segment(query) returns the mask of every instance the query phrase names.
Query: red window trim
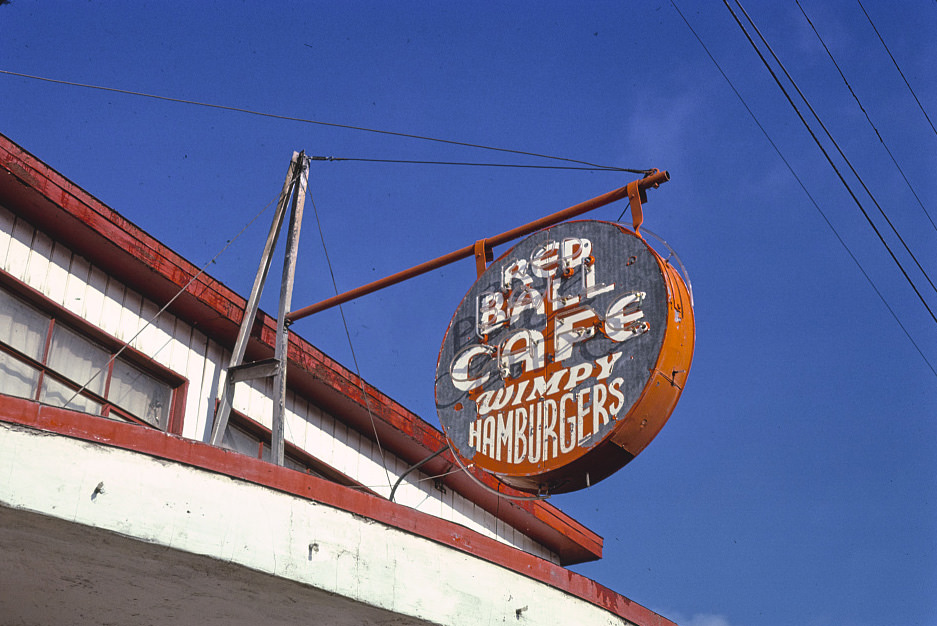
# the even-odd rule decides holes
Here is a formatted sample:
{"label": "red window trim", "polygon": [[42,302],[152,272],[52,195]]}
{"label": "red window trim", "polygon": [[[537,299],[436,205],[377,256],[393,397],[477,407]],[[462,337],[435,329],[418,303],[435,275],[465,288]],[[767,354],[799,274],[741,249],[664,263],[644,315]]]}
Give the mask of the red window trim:
{"label": "red window trim", "polygon": [[[183,428],[189,381],[151,358],[112,336],[49,298],[34,288],[0,268],[0,286],[51,317],[43,349],[42,362],[27,358],[30,365],[40,370],[39,387],[50,370],[47,363],[52,337],[52,331],[56,323],[60,322],[96,343],[112,355],[122,348],[121,356],[130,363],[172,387],[170,408],[165,431],[180,436]],[[161,430],[149,423],[128,413],[94,392],[86,390],[82,393],[104,406],[102,417],[112,412],[133,423]],[[113,367],[114,359],[108,363],[108,386]],[[58,381],[59,376],[52,375]]]}

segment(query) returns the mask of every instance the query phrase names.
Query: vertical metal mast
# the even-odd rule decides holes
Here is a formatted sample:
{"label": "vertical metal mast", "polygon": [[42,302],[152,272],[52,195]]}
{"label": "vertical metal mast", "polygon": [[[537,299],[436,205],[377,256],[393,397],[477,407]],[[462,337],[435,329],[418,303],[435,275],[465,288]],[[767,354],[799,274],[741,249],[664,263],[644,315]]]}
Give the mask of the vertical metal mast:
{"label": "vertical metal mast", "polygon": [[[284,462],[284,426],[286,371],[288,339],[286,316],[289,312],[295,273],[296,258],[308,177],[308,162],[304,152],[294,152],[281,193],[242,320],[237,338],[219,395],[211,438],[211,445],[221,445],[228,424],[235,382],[258,378],[275,377],[271,448],[273,461],[282,466]],[[282,276],[279,308],[277,320],[277,338],[275,358],[244,364],[243,360],[248,340],[256,315],[260,299],[283,222],[287,206],[292,198],[289,232]]]}
{"label": "vertical metal mast", "polygon": [[291,214],[283,267],[279,307],[277,319],[277,334],[275,357],[279,365],[274,380],[274,403],[272,420],[271,451],[272,461],[281,466],[284,466],[284,428],[286,389],[286,379],[288,356],[288,322],[286,317],[290,310],[297,256],[297,250],[301,227],[308,177],[308,162],[303,151],[299,155],[300,166],[295,180]]}

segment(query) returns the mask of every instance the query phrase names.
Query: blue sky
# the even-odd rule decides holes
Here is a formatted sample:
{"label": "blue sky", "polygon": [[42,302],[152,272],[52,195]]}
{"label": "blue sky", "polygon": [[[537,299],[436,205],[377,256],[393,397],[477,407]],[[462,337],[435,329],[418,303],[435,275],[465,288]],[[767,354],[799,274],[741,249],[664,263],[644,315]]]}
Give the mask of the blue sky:
{"label": "blue sky", "polygon": [[[675,247],[690,274],[696,302],[697,345],[686,390],[668,425],[640,457],[603,483],[553,501],[605,537],[605,559],[576,570],[687,626],[937,624],[937,326],[874,234],[722,3],[680,1],[679,7],[916,343],[908,338],[669,2],[465,2],[34,2],[15,0],[0,7],[0,70],[321,121],[451,139],[624,167],[668,169],[673,180],[650,194],[644,224]],[[198,265],[208,261],[279,192],[293,150],[334,157],[552,164],[540,159],[181,104],[0,74],[0,131]],[[314,161],[309,184],[340,291],[349,289],[618,187],[635,178],[621,173]],[[914,190],[903,179],[794,2],[745,1],[744,5],[930,277],[937,275],[937,137],[856,1],[802,3]],[[362,376],[434,424],[433,380],[438,350],[451,315],[474,279],[474,264],[468,260],[344,306]],[[865,7],[931,120],[937,119],[937,3],[864,1]],[[294,308],[334,294],[311,205],[307,203]],[[267,212],[208,270],[243,295],[248,294],[269,220]],[[354,367],[340,316],[331,310],[297,323],[293,328],[347,366]],[[937,296],[837,155],[834,159],[933,311]],[[615,221],[625,206],[613,204],[590,215]],[[275,313],[276,289],[268,289],[262,307]]]}

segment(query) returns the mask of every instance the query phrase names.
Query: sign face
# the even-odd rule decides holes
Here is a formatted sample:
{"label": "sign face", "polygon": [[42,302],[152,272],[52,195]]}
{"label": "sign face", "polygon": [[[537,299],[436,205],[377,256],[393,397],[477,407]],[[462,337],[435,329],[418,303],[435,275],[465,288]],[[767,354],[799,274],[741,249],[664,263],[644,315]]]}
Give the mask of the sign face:
{"label": "sign face", "polygon": [[[557,493],[591,485],[626,464],[656,435],[674,407],[690,363],[694,330],[689,295],[679,275],[644,240],[617,224],[592,220],[557,224],[527,238],[490,265],[461,302],[446,333],[437,364],[436,401],[439,416],[453,450],[478,467],[498,475],[505,482],[525,491]],[[680,371],[660,361],[665,344],[674,343],[673,325],[684,326],[677,341],[685,355]]]}

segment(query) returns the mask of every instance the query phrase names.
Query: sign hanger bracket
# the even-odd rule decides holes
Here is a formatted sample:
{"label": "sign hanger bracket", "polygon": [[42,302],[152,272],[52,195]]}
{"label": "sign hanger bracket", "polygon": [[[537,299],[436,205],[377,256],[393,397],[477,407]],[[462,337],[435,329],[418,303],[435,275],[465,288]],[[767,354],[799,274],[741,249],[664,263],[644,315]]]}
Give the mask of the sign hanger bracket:
{"label": "sign hanger bracket", "polygon": [[[647,197],[646,188],[639,185],[640,181],[633,181],[626,186],[631,209],[634,233],[639,237],[643,238],[639,230],[640,227],[643,222],[643,213],[642,202],[647,202]],[[656,169],[651,172],[658,173]]]}
{"label": "sign hanger bracket", "polygon": [[478,277],[482,275],[486,269],[488,264],[493,260],[493,251],[491,247],[489,247],[486,239],[480,239],[474,243],[474,252],[475,256],[477,273]]}

